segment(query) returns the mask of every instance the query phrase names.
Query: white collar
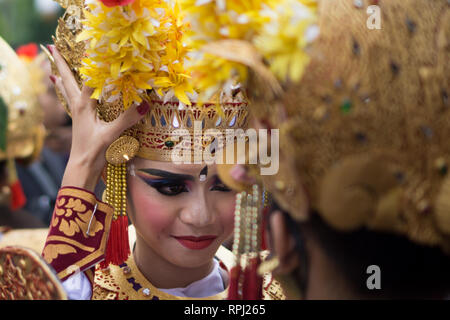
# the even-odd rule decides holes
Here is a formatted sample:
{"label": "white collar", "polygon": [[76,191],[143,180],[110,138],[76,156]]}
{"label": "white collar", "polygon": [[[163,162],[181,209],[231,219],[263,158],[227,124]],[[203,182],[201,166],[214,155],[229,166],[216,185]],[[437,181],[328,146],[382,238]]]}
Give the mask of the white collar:
{"label": "white collar", "polygon": [[204,278],[194,282],[184,288],[158,289],[169,294],[180,297],[201,298],[212,296],[216,295],[225,290],[224,285],[227,281],[223,278],[223,274],[220,270],[221,267],[216,259],[213,259],[214,266],[212,272]]}

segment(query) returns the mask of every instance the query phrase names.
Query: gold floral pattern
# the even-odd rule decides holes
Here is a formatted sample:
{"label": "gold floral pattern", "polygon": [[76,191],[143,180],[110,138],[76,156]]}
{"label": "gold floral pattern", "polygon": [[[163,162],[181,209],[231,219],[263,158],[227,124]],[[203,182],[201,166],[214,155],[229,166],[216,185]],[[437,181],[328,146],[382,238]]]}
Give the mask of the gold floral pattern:
{"label": "gold floral pattern", "polygon": [[[59,230],[68,236],[73,236],[81,231],[84,237],[93,236],[99,231],[103,230],[103,225],[96,220],[95,215],[92,220],[90,231],[88,235],[86,233],[92,214],[92,210],[87,210],[86,205],[82,204],[81,199],[69,198],[60,198],[55,209],[55,216],[51,226],[55,227],[59,224]],[[75,218],[71,217],[76,214]],[[72,218],[70,219],[63,219],[65,218]]]}
{"label": "gold floral pattern", "polygon": [[73,247],[69,245],[63,244],[49,244],[44,248],[43,252],[43,256],[45,260],[49,264],[61,254],[76,253],[76,249]]}

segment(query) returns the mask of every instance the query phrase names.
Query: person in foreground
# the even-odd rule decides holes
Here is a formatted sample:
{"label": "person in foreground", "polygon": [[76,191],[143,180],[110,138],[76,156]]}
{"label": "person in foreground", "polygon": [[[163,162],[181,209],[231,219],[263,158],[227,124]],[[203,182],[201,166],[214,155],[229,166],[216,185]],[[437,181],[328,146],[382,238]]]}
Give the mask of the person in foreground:
{"label": "person in foreground", "polygon": [[[233,170],[236,182],[254,178],[262,180],[274,197],[273,209],[268,219],[268,230],[273,256],[264,267],[265,271],[272,270],[285,287],[287,298],[324,299],[446,299],[450,293],[450,151],[447,141],[450,131],[450,104],[449,100],[450,76],[450,9],[448,1],[394,0],[379,1],[317,0],[315,30],[315,38],[302,42],[304,22],[295,12],[304,13],[304,6],[316,1],[291,1],[290,29],[283,29],[281,22],[267,30],[262,27],[253,30],[260,38],[215,39],[202,48],[208,53],[234,63],[246,65],[250,71],[247,80],[254,123],[259,127],[280,130],[280,169],[277,175],[259,177],[241,167]],[[299,21],[299,33],[291,32],[295,26],[294,21]],[[225,54],[227,46],[234,49],[234,54]],[[268,45],[283,42],[283,48]],[[201,22],[204,8],[196,17]],[[282,73],[284,61],[289,70]],[[298,56],[306,58],[294,64]]]}

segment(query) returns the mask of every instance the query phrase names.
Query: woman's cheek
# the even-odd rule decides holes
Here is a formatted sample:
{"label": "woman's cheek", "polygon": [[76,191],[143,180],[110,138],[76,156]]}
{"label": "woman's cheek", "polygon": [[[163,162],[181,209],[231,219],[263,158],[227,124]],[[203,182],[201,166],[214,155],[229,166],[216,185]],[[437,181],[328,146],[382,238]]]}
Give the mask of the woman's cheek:
{"label": "woman's cheek", "polygon": [[142,231],[147,230],[152,231],[153,234],[158,234],[162,231],[168,229],[173,222],[172,216],[170,213],[170,204],[165,201],[159,201],[139,190],[139,188],[135,188],[131,193],[131,194],[135,208],[136,219],[136,223]]}

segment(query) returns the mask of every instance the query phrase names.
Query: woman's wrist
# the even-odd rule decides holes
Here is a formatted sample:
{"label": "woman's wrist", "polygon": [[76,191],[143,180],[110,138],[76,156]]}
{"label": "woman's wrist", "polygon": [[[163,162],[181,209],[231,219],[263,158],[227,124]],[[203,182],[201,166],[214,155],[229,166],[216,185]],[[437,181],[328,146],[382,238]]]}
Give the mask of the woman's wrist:
{"label": "woman's wrist", "polygon": [[75,187],[83,189],[92,192],[94,192],[99,179],[101,175],[102,168],[100,168],[98,164],[94,164],[87,161],[69,159],[65,171],[62,182],[61,187]]}

